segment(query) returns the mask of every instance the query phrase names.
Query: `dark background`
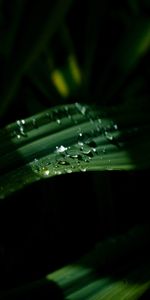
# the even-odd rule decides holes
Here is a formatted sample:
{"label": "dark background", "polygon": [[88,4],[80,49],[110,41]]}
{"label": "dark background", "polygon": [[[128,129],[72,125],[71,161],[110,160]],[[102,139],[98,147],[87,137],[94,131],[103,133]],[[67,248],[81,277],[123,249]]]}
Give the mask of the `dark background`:
{"label": "dark background", "polygon": [[[1,127],[20,118],[25,118],[43,110],[64,103],[80,102],[100,105],[105,107],[122,105],[129,108],[134,106],[145,109],[149,106],[149,63],[150,53],[148,45],[141,54],[137,55],[137,49],[143,45],[143,36],[147,36],[145,32],[150,29],[149,23],[150,9],[149,1],[95,1],[82,1],[78,0],[72,2],[64,18],[51,37],[29,64],[27,55],[34,44],[38,39],[43,29],[42,24],[49,17],[47,11],[53,9],[53,0],[50,5],[41,0],[36,6],[30,1],[22,1],[22,5],[17,1],[0,1],[0,26],[1,42],[0,51],[1,73],[1,96],[2,102]],[[51,271],[75,260],[92,248],[95,243],[108,237],[126,233],[128,229],[149,221],[149,170],[133,172],[102,172],[65,175],[39,182],[34,184],[6,199],[0,203],[0,243],[1,283],[2,287],[15,286],[23,282],[39,278]],[[49,74],[58,68],[65,74],[70,53],[75,55],[82,76],[82,80],[79,85],[71,83],[73,87],[67,97],[63,97],[51,80]],[[7,35],[11,37],[13,25],[17,18],[19,18],[18,25],[12,44],[6,39]],[[15,91],[11,92],[13,79],[19,77]],[[69,35],[63,37],[62,30],[64,25]]]}

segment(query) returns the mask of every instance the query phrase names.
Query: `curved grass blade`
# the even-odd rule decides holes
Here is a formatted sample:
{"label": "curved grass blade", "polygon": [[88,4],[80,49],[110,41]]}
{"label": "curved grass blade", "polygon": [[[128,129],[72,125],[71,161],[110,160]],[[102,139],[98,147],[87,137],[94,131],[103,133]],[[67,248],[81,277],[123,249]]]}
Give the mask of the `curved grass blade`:
{"label": "curved grass blade", "polygon": [[70,105],[65,105],[54,108],[24,120],[19,120],[0,131],[0,197],[3,198],[26,185],[38,180],[62,174],[76,172],[112,170],[133,170],[147,168],[150,166],[150,139],[149,141],[150,131],[149,119],[145,114],[143,118],[138,112],[134,112],[134,117],[127,112],[122,115],[120,111],[105,111],[101,109],[77,103]]}
{"label": "curved grass blade", "polygon": [[[150,288],[150,268],[149,270],[150,263],[148,257],[148,251],[146,256],[133,263],[134,259],[126,264],[125,257],[129,257],[134,256],[135,251],[141,255],[141,250],[146,248],[149,237],[149,226],[145,225],[134,228],[127,233],[121,236],[116,236],[114,239],[110,238],[97,245],[95,249],[75,263],[64,267],[52,273],[47,275],[42,279],[11,290],[1,292],[1,299],[9,299],[15,296],[17,299],[23,295],[34,295],[36,290],[42,287],[43,290],[49,286],[49,289],[52,289],[54,285],[53,282],[59,287],[63,294],[65,299],[75,300],[88,299],[86,300],[107,299],[127,299],[131,300],[140,299],[140,297],[144,292]],[[119,265],[114,263],[115,261],[119,261]],[[144,232],[148,234],[146,238]]]}

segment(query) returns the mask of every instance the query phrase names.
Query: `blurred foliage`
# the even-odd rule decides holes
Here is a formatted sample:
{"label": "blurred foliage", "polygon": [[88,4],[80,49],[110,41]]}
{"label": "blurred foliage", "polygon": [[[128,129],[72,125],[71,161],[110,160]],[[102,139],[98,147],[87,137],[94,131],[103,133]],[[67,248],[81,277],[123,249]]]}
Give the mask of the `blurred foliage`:
{"label": "blurred foliage", "polygon": [[[52,106],[62,102],[73,102],[77,97],[78,101],[89,103],[94,102],[105,105],[126,102],[130,96],[126,94],[128,90],[132,90],[132,101],[144,101],[140,98],[147,93],[147,89],[149,76],[149,69],[147,63],[149,59],[150,34],[149,7],[148,1],[124,1],[120,4],[117,0],[112,3],[108,0],[103,3],[96,0],[87,2],[86,6],[78,1],[62,1],[60,0],[55,3],[46,1],[44,5],[40,0],[36,6],[32,5],[30,1],[19,1],[1,1],[1,44],[0,48],[1,72],[1,101],[0,108],[2,124],[8,122],[13,121],[23,113],[24,117],[35,113],[43,108]],[[10,110],[16,112],[17,107],[18,114],[11,115]],[[33,98],[33,106],[29,99]],[[140,100],[137,97],[137,88],[138,93]]]}
{"label": "blurred foliage", "polygon": [[[75,0],[39,1],[35,3],[28,0],[0,0],[0,62],[1,66],[0,85],[0,124],[3,126],[16,120],[28,117],[45,109],[61,104],[79,102],[103,106],[107,109],[112,106],[119,110],[119,118],[128,124],[132,120],[142,127],[145,121],[149,122],[150,34],[150,0],[127,0],[85,1]],[[138,224],[149,222],[148,205],[149,185],[148,178],[150,170],[146,172],[140,172],[124,174],[106,174],[96,173],[80,175],[66,175],[58,179],[52,179],[36,184],[9,198],[5,202],[0,204],[1,224],[0,252],[1,270],[1,288],[4,290],[41,277],[51,271],[75,260],[91,248],[94,244],[110,235],[115,236]],[[149,230],[141,232],[147,241],[147,249],[149,249]],[[148,256],[143,248],[141,254],[145,259],[144,265],[148,264]],[[132,253],[136,254],[142,239],[137,234],[138,238],[137,246]],[[139,140],[139,153],[145,154],[145,149]],[[67,189],[69,185],[72,190],[72,196]],[[137,254],[137,266],[140,253]],[[70,226],[71,234],[67,231]],[[133,276],[135,283],[137,276]],[[131,239],[128,243],[130,249]],[[114,258],[119,254],[114,253]],[[134,299],[139,299],[137,294]]]}

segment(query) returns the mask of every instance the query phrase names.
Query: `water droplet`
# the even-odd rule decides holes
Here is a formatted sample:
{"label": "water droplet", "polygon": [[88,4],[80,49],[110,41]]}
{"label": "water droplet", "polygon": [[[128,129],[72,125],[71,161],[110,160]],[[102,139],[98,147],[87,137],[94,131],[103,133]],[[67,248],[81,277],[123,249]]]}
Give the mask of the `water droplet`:
{"label": "water droplet", "polygon": [[57,163],[61,165],[69,165],[69,162],[64,160],[59,160]]}
{"label": "water droplet", "polygon": [[37,121],[34,117],[32,120],[32,123],[33,127],[37,129],[38,128]]}
{"label": "water droplet", "polygon": [[82,172],[86,172],[88,170],[85,168],[81,167],[80,170]]}
{"label": "water droplet", "polygon": [[72,169],[66,169],[66,172],[69,173],[67,174],[72,173]]}
{"label": "water droplet", "polygon": [[116,131],[118,129],[118,125],[116,124],[113,125],[113,126]]}
{"label": "water droplet", "polygon": [[85,115],[87,108],[87,107],[78,103],[75,103],[76,107],[81,114]]}
{"label": "water droplet", "polygon": [[78,144],[79,146],[83,146],[84,145],[82,141],[81,143],[79,140]]}
{"label": "water droplet", "polygon": [[53,174],[57,175],[61,175],[63,173],[59,170],[57,170],[53,172],[55,173]]}
{"label": "water droplet", "polygon": [[38,163],[38,159],[35,158],[34,161],[34,163]]}
{"label": "water droplet", "polygon": [[83,147],[82,145],[81,149],[84,154],[89,154],[91,151],[91,147],[87,146],[89,145],[83,144]]}
{"label": "water droplet", "polygon": [[67,156],[70,156],[74,158],[77,158],[80,153],[78,148],[74,146],[70,147],[69,147],[67,151]]}
{"label": "water droplet", "polygon": [[67,147],[65,147],[62,145],[60,146],[56,146],[56,152],[58,153],[62,153],[66,151],[67,149]]}
{"label": "water droplet", "polygon": [[108,140],[111,141],[113,140],[113,138],[112,134],[106,131],[105,130],[105,135]]}
{"label": "water droplet", "polygon": [[27,135],[24,130],[25,120],[17,120],[16,123],[18,127],[19,133],[20,135],[26,137]]}
{"label": "water droplet", "polygon": [[61,124],[61,120],[59,119],[56,120],[57,124],[61,125],[59,124]]}
{"label": "water droplet", "polygon": [[17,138],[20,139],[21,137],[21,135],[17,134]]}
{"label": "water droplet", "polygon": [[42,175],[45,176],[49,176],[50,172],[48,169],[44,168],[43,169]]}

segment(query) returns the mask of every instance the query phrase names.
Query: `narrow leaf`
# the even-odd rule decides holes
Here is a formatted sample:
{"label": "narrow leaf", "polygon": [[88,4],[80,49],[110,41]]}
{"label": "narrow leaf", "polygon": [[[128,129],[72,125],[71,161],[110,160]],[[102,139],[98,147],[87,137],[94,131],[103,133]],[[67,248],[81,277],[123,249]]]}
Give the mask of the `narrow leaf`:
{"label": "narrow leaf", "polygon": [[116,110],[105,110],[76,103],[76,104],[60,106],[46,111],[42,113],[24,120],[19,120],[0,131],[0,197],[3,198],[26,185],[38,180],[62,174],[77,172],[113,170],[133,170],[147,168],[150,166],[150,134],[149,115],[134,111],[134,118],[131,112]]}

